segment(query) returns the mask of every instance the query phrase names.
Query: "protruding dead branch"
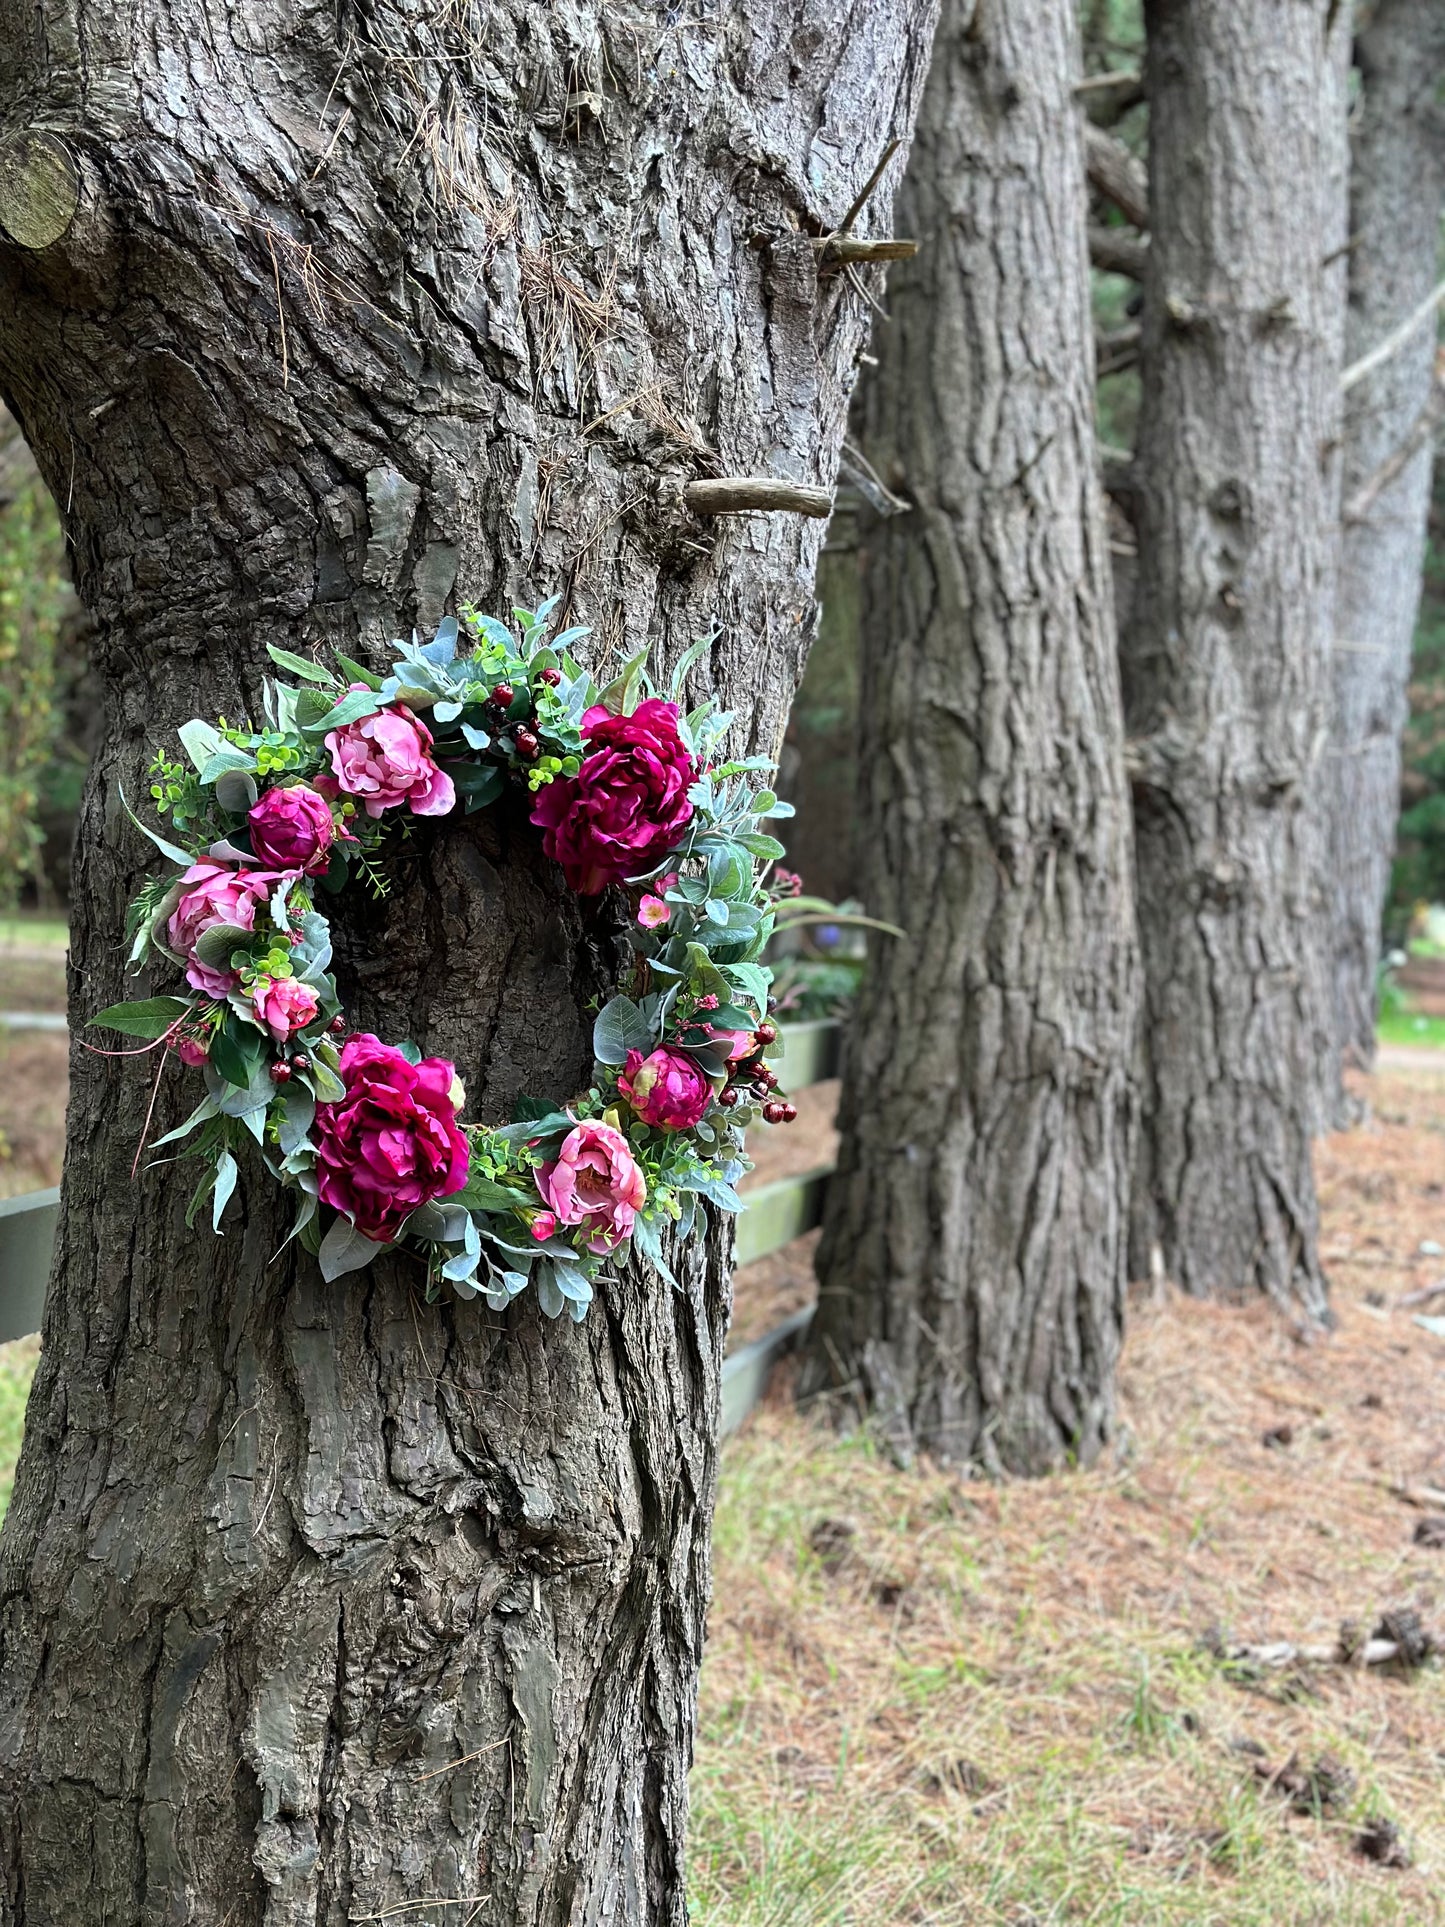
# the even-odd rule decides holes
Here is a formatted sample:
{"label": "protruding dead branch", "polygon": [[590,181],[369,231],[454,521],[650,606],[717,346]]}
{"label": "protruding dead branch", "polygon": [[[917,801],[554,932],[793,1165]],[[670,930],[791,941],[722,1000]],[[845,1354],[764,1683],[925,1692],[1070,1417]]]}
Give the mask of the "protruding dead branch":
{"label": "protruding dead branch", "polygon": [[1118,139],[1090,122],[1084,128],[1086,170],[1089,180],[1099,193],[1115,204],[1130,222],[1143,229],[1149,226],[1148,183],[1145,167]]}
{"label": "protruding dead branch", "polygon": [[815,237],[812,242],[820,269],[835,264],[868,264],[913,258],[918,252],[919,244],[916,240],[892,237],[861,239],[838,235]]}
{"label": "protruding dead branch", "polygon": [[697,516],[714,516],[759,511],[796,513],[822,518],[831,515],[833,504],[832,492],[822,488],[775,477],[730,477],[692,481],[685,486],[683,495],[686,506]]}
{"label": "protruding dead branch", "polygon": [[1119,230],[1091,223],[1088,228],[1088,244],[1092,265],[1102,271],[1120,274],[1137,281],[1143,280],[1148,251],[1148,240]]}
{"label": "protruding dead branch", "polygon": [[1146,97],[1143,75],[1138,70],[1125,69],[1087,77],[1075,86],[1074,93],[1091,121],[1100,126],[1110,126]]}

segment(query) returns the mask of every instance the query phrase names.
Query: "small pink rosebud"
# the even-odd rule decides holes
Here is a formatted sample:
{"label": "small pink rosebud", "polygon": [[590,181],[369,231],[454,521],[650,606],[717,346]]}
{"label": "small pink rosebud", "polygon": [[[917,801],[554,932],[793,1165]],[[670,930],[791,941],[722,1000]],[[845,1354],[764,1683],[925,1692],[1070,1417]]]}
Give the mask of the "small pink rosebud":
{"label": "small pink rosebud", "polygon": [[536,1214],[531,1223],[530,1230],[535,1242],[544,1243],[555,1233],[557,1222],[556,1215],[550,1211],[541,1211]]}

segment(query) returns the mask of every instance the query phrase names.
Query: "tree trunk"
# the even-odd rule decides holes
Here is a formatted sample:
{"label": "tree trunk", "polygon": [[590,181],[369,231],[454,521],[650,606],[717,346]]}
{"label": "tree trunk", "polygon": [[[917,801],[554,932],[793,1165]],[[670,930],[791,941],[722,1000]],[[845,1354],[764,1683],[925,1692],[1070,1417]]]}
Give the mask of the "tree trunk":
{"label": "tree trunk", "polygon": [[896,225],[924,243],[918,259],[897,272],[858,431],[871,464],[912,511],[872,526],[863,539],[862,842],[867,907],[909,934],[876,942],[846,1062],[840,1159],[818,1263],[821,1289],[804,1389],[842,1382],[860,1389],[898,1446],[1025,1472],[1096,1453],[1109,1425],[1122,1310],[1137,965],[1129,893],[1129,816],[1102,500],[1095,459],[1082,148],[1071,92],[1078,54],[1070,0],[1017,10],[946,3]]}
{"label": "tree trunk", "polygon": [[[1413,635],[1419,603],[1432,468],[1433,433],[1416,434],[1432,405],[1437,330],[1433,318],[1420,324],[1404,346],[1350,389],[1345,404],[1342,556],[1332,676],[1333,698],[1329,774],[1335,1016],[1345,1064],[1366,1069],[1373,1060],[1381,928],[1399,813],[1400,761]],[[1363,93],[1352,145],[1350,284],[1346,359],[1353,363],[1381,343],[1425,299],[1434,281],[1445,174],[1445,118],[1435,98],[1445,67],[1445,12],[1423,0],[1382,0],[1356,43]],[[1409,458],[1379,486],[1381,474],[1403,448]]]}
{"label": "tree trunk", "polygon": [[[0,51],[1,142],[41,114],[74,161],[77,207],[60,240],[27,250],[0,239],[0,382],[66,515],[82,594],[95,611],[108,726],[84,802],[72,946],[72,1026],[121,994],[122,911],[149,859],[119,800],[145,795],[147,757],[186,716],[258,710],[265,643],[377,655],[385,637],[434,624],[455,593],[494,611],[559,589],[569,617],[595,621],[594,666],[650,642],[656,669],[717,625],[693,684],[735,695],[748,748],[773,748],[806,651],[820,523],[785,514],[702,522],[684,512],[680,485],[700,475],[758,473],[830,485],[868,312],[849,279],[818,273],[809,239],[840,220],[892,134],[908,135],[932,8],[778,4],[673,13],[638,4],[313,12],[188,3],[160,18],[124,6],[12,18]],[[258,1175],[225,1241],[183,1228],[184,1176],[131,1166],[150,1083],[136,1059],[94,1057],[76,1042],[63,1205],[43,1348],[0,1569],[0,1906],[14,1927],[111,1922],[328,1923],[397,1916],[451,1923],[680,1922],[687,1768],[706,1598],[728,1236],[684,1255],[679,1293],[630,1271],[579,1326],[420,1298],[398,1262],[328,1286],[284,1235],[277,1197]],[[616,970],[616,912],[569,896],[517,804],[417,831],[396,855],[393,898],[336,912],[342,992],[360,1024],[456,1058],[475,1118],[504,1118],[518,1089],[564,1099],[590,1074],[589,1006]],[[55,206],[34,184],[45,144],[13,140],[0,156],[0,228],[39,240]],[[875,231],[886,189],[860,215]]]}
{"label": "tree trunk", "polygon": [[1338,413],[1338,324],[1325,260],[1338,227],[1342,185],[1329,109],[1339,100],[1328,23],[1340,34],[1346,10],[1319,0],[1257,0],[1231,7],[1148,0],[1152,243],[1145,277],[1137,588],[1123,658],[1135,807],[1139,919],[1146,978],[1144,1111],[1131,1231],[1133,1273],[1162,1269],[1193,1293],[1263,1290],[1318,1313],[1325,1303],[1309,1142],[1329,1043],[1315,963],[1323,944],[1318,793],[1334,512],[1333,475]]}

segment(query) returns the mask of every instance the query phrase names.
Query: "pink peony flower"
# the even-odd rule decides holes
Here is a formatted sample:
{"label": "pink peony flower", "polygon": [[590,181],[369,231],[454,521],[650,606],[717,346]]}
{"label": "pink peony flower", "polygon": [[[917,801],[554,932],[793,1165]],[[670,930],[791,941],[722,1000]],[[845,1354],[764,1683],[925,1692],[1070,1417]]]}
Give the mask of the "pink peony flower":
{"label": "pink peony flower", "polygon": [[470,1147],[457,1125],[451,1094],[455,1071],[448,1061],[432,1057],[412,1066],[401,1052],[368,1033],[350,1036],[341,1053],[339,1070],[347,1095],[336,1103],[316,1106],[319,1198],[347,1215],[364,1235],[378,1242],[394,1242],[406,1218],[422,1203],[454,1193],[467,1182]]}
{"label": "pink peony flower", "polygon": [[727,1062],[735,1062],[749,1055],[756,1046],[755,1032],[743,1030],[724,1030],[712,1029],[713,1042],[727,1041],[729,1045]]}
{"label": "pink peony flower", "polygon": [[556,1160],[542,1165],[535,1174],[536,1188],[561,1225],[583,1227],[588,1250],[601,1256],[630,1237],[636,1212],[646,1203],[646,1183],[621,1131],[605,1123],[589,1119],[578,1124],[562,1142]]}
{"label": "pink peony flower", "polygon": [[302,1029],[316,1017],[319,1009],[319,996],[315,989],[292,978],[278,978],[257,982],[251,992],[256,1019],[278,1043],[284,1043],[293,1033]]}
{"label": "pink peony flower", "polygon": [[583,895],[596,895],[609,885],[644,873],[677,844],[694,811],[686,792],[699,774],[678,733],[676,705],[650,698],[628,716],[615,716],[599,705],[585,712],[581,732],[590,747],[575,778],[559,777],[539,792],[530,820],[544,831],[545,853],[561,864],[572,889]]}
{"label": "pink peony flower", "polygon": [[669,921],[671,914],[670,906],[660,897],[650,894],[645,894],[641,897],[637,913],[637,923],[646,928],[657,928]]}
{"label": "pink peony flower", "polygon": [[328,865],[334,830],[330,805],[316,790],[303,782],[287,787],[274,787],[265,791],[247,813],[253,852],[261,862],[310,874],[324,873]]}
{"label": "pink peony flower", "polygon": [[171,950],[187,960],[186,979],[193,987],[215,997],[224,997],[238,980],[235,971],[208,966],[197,957],[194,947],[204,931],[217,924],[231,924],[247,931],[254,929],[256,905],[270,897],[283,879],[277,872],[240,869],[205,859],[192,865],[181,878],[182,894],[167,924]]}
{"label": "pink peony flower", "polygon": [[713,1092],[710,1082],[692,1057],[663,1045],[645,1057],[638,1051],[629,1051],[617,1087],[642,1122],[666,1130],[689,1130],[701,1120],[711,1104]]}
{"label": "pink peony flower", "polygon": [[341,791],[360,800],[369,816],[379,817],[388,809],[407,803],[415,815],[438,816],[451,812],[456,800],[453,780],[437,767],[430,753],[433,739],[429,730],[403,703],[395,703],[370,716],[328,733],[324,740],[331,757],[335,779]]}

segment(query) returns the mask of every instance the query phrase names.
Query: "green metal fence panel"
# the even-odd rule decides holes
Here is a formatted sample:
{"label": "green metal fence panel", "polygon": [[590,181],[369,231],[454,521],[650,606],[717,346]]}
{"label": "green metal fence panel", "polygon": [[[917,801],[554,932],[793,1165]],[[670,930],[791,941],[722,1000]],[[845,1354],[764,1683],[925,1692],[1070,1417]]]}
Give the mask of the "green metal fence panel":
{"label": "green metal fence panel", "polygon": [[58,1214],[59,1189],[49,1189],[0,1202],[0,1342],[7,1342],[39,1330]]}

